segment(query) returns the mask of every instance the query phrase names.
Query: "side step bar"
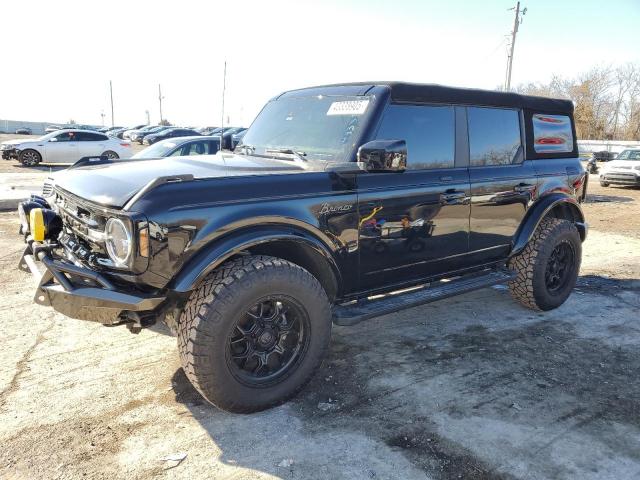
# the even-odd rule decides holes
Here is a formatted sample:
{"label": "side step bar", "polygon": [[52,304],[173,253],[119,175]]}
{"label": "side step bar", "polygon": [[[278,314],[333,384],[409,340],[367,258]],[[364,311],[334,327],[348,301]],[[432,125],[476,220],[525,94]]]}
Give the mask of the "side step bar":
{"label": "side step bar", "polygon": [[455,280],[435,282],[426,287],[417,290],[388,294],[381,298],[373,299],[364,299],[354,303],[333,306],[333,324],[347,326],[353,325],[365,320],[421,305],[494,285],[507,283],[515,277],[515,272],[507,270],[492,270],[477,274],[465,276]]}

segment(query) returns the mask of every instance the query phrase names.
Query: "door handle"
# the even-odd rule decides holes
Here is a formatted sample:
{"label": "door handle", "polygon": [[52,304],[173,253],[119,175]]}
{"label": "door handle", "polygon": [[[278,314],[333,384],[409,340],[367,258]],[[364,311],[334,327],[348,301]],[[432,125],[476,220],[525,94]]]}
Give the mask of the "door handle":
{"label": "door handle", "polygon": [[441,176],[440,179],[440,181],[446,182],[450,182],[453,181],[453,176]]}

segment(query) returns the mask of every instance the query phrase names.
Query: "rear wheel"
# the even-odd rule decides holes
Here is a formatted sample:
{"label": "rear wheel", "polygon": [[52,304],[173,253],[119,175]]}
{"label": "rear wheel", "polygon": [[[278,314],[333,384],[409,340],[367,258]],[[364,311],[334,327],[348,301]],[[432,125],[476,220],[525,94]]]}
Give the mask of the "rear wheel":
{"label": "rear wheel", "polygon": [[26,149],[20,153],[19,160],[24,166],[35,166],[41,162],[42,160],[40,153],[35,150],[31,149]]}
{"label": "rear wheel", "polygon": [[552,218],[545,218],[541,222],[533,236],[523,251],[509,260],[509,267],[517,272],[517,276],[510,284],[510,290],[513,297],[524,305],[535,310],[550,310],[558,307],[566,301],[576,283],[581,261],[581,240],[577,229],[573,223],[567,220]]}
{"label": "rear wheel", "polygon": [[609,183],[602,181],[600,181],[600,185],[603,187],[609,187],[610,185]]}
{"label": "rear wheel", "polygon": [[212,273],[191,295],[178,323],[178,346],[184,371],[194,386],[207,400],[220,408],[235,412],[249,412],[261,410],[282,402],[294,395],[308,382],[327,352],[331,330],[330,306],[326,293],[315,277],[299,266],[278,258],[263,256],[247,256],[228,262]]}
{"label": "rear wheel", "polygon": [[107,151],[101,154],[103,155],[100,156],[105,156],[110,159],[119,159],[119,155],[115,152],[111,151]]}

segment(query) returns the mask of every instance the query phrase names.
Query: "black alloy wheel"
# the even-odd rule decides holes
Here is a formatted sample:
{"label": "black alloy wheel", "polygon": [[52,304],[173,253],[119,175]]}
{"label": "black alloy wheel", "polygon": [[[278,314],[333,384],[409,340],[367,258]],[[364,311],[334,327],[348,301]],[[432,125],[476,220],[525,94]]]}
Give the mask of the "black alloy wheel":
{"label": "black alloy wheel", "polygon": [[260,300],[239,319],[228,339],[228,361],[232,372],[240,381],[251,386],[257,386],[273,384],[296,368],[296,364],[303,356],[308,344],[309,317],[305,309],[293,299],[282,296],[271,296]]}
{"label": "black alloy wheel", "polygon": [[575,269],[575,253],[570,242],[564,241],[555,246],[548,260],[545,272],[545,284],[549,293],[553,295],[565,288]]}

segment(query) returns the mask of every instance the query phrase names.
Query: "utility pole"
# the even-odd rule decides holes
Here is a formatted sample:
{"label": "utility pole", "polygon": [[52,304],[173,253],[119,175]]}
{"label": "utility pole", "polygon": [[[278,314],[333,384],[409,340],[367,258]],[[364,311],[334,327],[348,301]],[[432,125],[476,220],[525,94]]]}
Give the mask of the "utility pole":
{"label": "utility pole", "polygon": [[511,35],[512,39],[511,40],[510,50],[508,58],[507,70],[506,79],[505,90],[509,91],[511,86],[512,66],[515,46],[517,31],[518,33],[519,24],[523,22],[521,17],[525,15],[527,10],[525,7],[521,14],[520,9],[520,3],[518,0],[516,7],[509,10],[515,10],[515,14],[514,25]]}
{"label": "utility pole", "polygon": [[111,121],[112,125],[110,126],[114,127],[115,126],[114,121],[114,112],[113,95],[112,82],[110,79],[110,91],[111,111]]}
{"label": "utility pole", "polygon": [[226,78],[226,61],[225,59],[224,66],[223,80],[222,99],[222,116],[221,121],[220,144],[220,150],[222,150],[223,146],[224,123],[225,103]]}
{"label": "utility pole", "polygon": [[101,111],[101,114],[100,114],[102,122],[102,126],[104,126],[104,120],[106,115],[105,115],[104,111]]}
{"label": "utility pole", "polygon": [[159,102],[160,122],[161,126],[163,123],[162,102],[163,97],[161,91],[161,86],[159,83],[158,87],[159,97],[158,96]]}
{"label": "utility pole", "polygon": [[150,123],[150,114],[149,110],[145,110],[145,112],[147,120],[147,125],[150,125],[151,121]]}

